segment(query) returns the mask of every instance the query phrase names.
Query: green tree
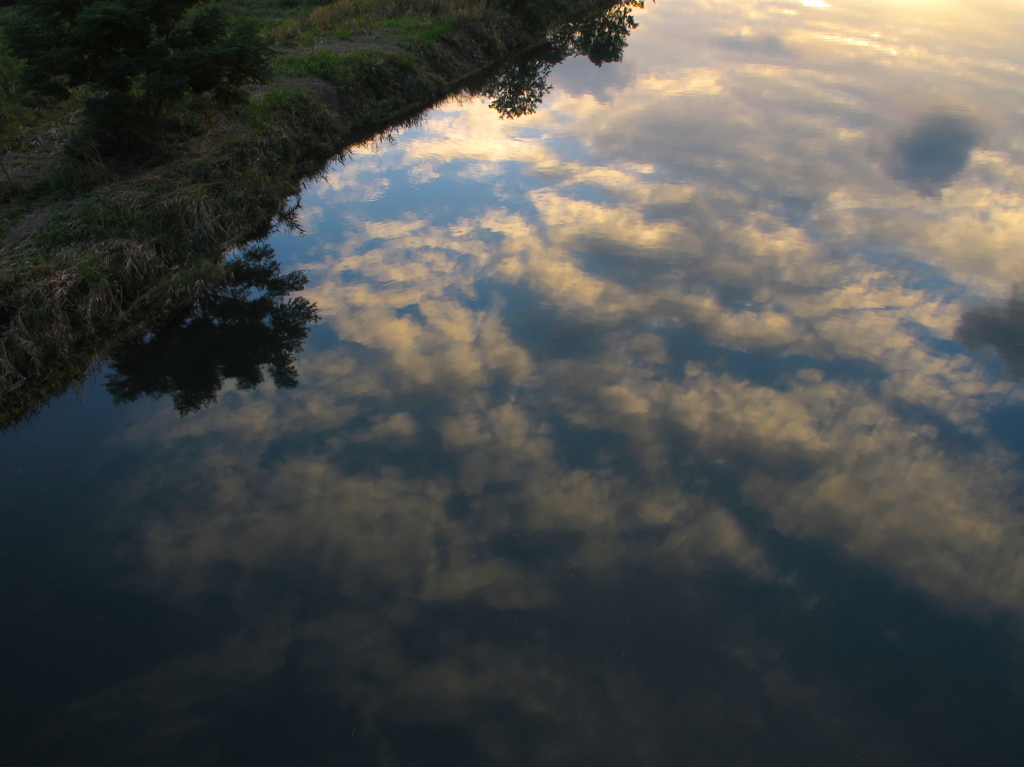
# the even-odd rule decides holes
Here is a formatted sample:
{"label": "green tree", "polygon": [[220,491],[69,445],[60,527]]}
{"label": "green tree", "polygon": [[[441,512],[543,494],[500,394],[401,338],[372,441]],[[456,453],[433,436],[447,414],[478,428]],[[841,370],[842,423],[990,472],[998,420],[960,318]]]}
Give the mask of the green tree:
{"label": "green tree", "polygon": [[30,91],[66,98],[73,87],[88,85],[97,90],[87,106],[96,118],[157,117],[164,108],[189,93],[210,94],[225,102],[245,99],[244,85],[264,81],[269,75],[269,48],[251,23],[231,23],[221,9],[202,0],[20,0],[19,13],[9,29],[8,41],[13,52],[25,60],[21,83]]}

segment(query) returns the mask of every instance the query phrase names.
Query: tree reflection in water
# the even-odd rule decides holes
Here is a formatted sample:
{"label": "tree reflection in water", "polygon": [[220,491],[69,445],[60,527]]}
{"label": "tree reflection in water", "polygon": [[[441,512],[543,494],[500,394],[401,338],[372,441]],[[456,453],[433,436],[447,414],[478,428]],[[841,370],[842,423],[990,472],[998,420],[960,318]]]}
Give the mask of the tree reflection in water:
{"label": "tree reflection in water", "polygon": [[1003,360],[1007,377],[1017,381],[1024,377],[1024,290],[1019,285],[1004,307],[991,306],[967,312],[963,316],[956,332],[957,339],[966,347],[973,350],[988,345],[992,346]]}
{"label": "tree reflection in water", "polygon": [[539,51],[535,51],[532,57],[515,61],[505,68],[481,90],[480,94],[491,99],[489,106],[499,112],[502,117],[514,118],[535,113],[551,87],[547,80],[553,68],[568,58],[585,56],[596,66],[621,61],[630,32],[638,27],[631,10],[644,7],[644,0],[624,0],[603,14],[582,22],[568,24],[558,30]]}
{"label": "tree reflection in water", "polygon": [[299,383],[293,360],[309,334],[309,325],[318,321],[316,306],[304,297],[287,298],[290,293],[303,290],[309,279],[299,270],[282,275],[272,249],[264,243],[251,248],[226,263],[226,282],[211,290],[157,332],[141,335],[114,353],[106,388],[118,403],[132,402],[144,395],[158,398],[169,393],[175,408],[182,416],[194,413],[214,403],[225,379],[234,379],[239,389],[253,389],[264,381],[264,366],[278,388],[293,388]]}
{"label": "tree reflection in water", "polygon": [[940,112],[922,117],[908,134],[896,142],[890,166],[890,175],[924,196],[936,197],[959,176],[969,163],[971,154],[981,141],[981,130],[974,120],[967,115]]}

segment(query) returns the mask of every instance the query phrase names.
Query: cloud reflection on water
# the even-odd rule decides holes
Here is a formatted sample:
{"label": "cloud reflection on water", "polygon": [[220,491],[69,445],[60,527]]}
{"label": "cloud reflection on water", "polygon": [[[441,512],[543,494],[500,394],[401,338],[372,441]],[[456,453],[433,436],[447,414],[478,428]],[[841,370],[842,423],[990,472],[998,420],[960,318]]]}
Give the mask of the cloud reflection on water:
{"label": "cloud reflection on water", "polygon": [[[241,393],[239,406],[138,424],[127,436],[155,456],[111,505],[150,510],[130,523],[148,586],[192,607],[219,599],[245,628],[209,652],[178,660],[80,704],[82,715],[143,722],[146,739],[203,730],[201,710],[283,678],[329,700],[349,729],[366,764],[425,764],[432,748],[466,764],[670,764],[685,758],[732,764],[952,763],[990,736],[1019,744],[997,723],[957,732],[968,705],[1000,707],[1009,699],[957,698],[959,679],[935,636],[975,616],[1024,617],[1024,537],[1018,456],[991,432],[992,419],[1021,402],[1019,389],[955,342],[962,315],[980,301],[995,302],[1019,278],[1024,229],[1021,133],[995,131],[980,149],[974,128],[925,118],[896,147],[904,167],[887,166],[879,142],[898,133],[898,118],[881,109],[913,83],[931,87],[937,71],[1011,120],[1010,95],[993,86],[987,61],[952,54],[956,39],[900,36],[859,8],[788,3],[664,3],[655,8],[635,80],[599,100],[578,89],[554,90],[538,113],[510,124],[477,102],[452,105],[379,155],[356,156],[307,193],[304,205],[318,210],[301,263],[314,282],[307,293],[338,342],[298,360],[299,389]],[[888,583],[867,619],[842,616],[861,578]],[[923,691],[906,689],[867,662],[873,658],[918,671]],[[721,49],[723,39],[783,40],[795,59],[784,67],[771,45]],[[801,631],[817,632],[834,657],[812,661],[801,654]],[[862,644],[862,665],[845,666],[843,633]],[[942,711],[911,712],[916,694],[940,696]],[[902,610],[930,629],[889,625]]]}

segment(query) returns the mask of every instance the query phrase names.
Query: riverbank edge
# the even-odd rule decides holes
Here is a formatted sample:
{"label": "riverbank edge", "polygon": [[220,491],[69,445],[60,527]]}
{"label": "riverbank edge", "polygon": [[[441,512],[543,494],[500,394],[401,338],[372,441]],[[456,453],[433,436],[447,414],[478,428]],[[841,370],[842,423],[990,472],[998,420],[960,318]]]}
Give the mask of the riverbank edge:
{"label": "riverbank edge", "polygon": [[[74,197],[25,206],[23,214],[0,242],[0,427],[14,423],[57,394],[83,380],[94,363],[118,343],[186,307],[199,294],[222,281],[223,254],[268,235],[276,223],[288,221],[287,201],[347,148],[388,130],[464,88],[475,76],[504,59],[538,44],[558,25],[591,17],[617,4],[609,0],[571,0],[551,22],[537,27],[511,13],[490,12],[487,18],[468,18],[436,38],[409,49],[357,43],[339,51],[317,46],[304,56],[281,52],[276,81],[256,92],[248,104],[219,116],[209,130],[180,143],[168,161],[137,174],[115,178]],[[66,162],[59,172],[97,173],[80,159]]]}

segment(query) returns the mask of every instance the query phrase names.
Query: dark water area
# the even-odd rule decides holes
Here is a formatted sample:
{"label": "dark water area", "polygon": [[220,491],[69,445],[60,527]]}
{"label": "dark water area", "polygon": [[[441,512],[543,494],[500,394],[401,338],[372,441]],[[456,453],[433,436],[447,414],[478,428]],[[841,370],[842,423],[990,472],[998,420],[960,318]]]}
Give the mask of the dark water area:
{"label": "dark water area", "polygon": [[1017,3],[904,0],[659,0],[510,66],[490,85],[450,101],[395,138],[360,148],[303,191],[294,229],[233,257],[227,282],[162,328],[120,349],[87,385],[0,436],[0,752],[15,765],[840,765],[1024,765],[1024,165],[1024,10]]}

